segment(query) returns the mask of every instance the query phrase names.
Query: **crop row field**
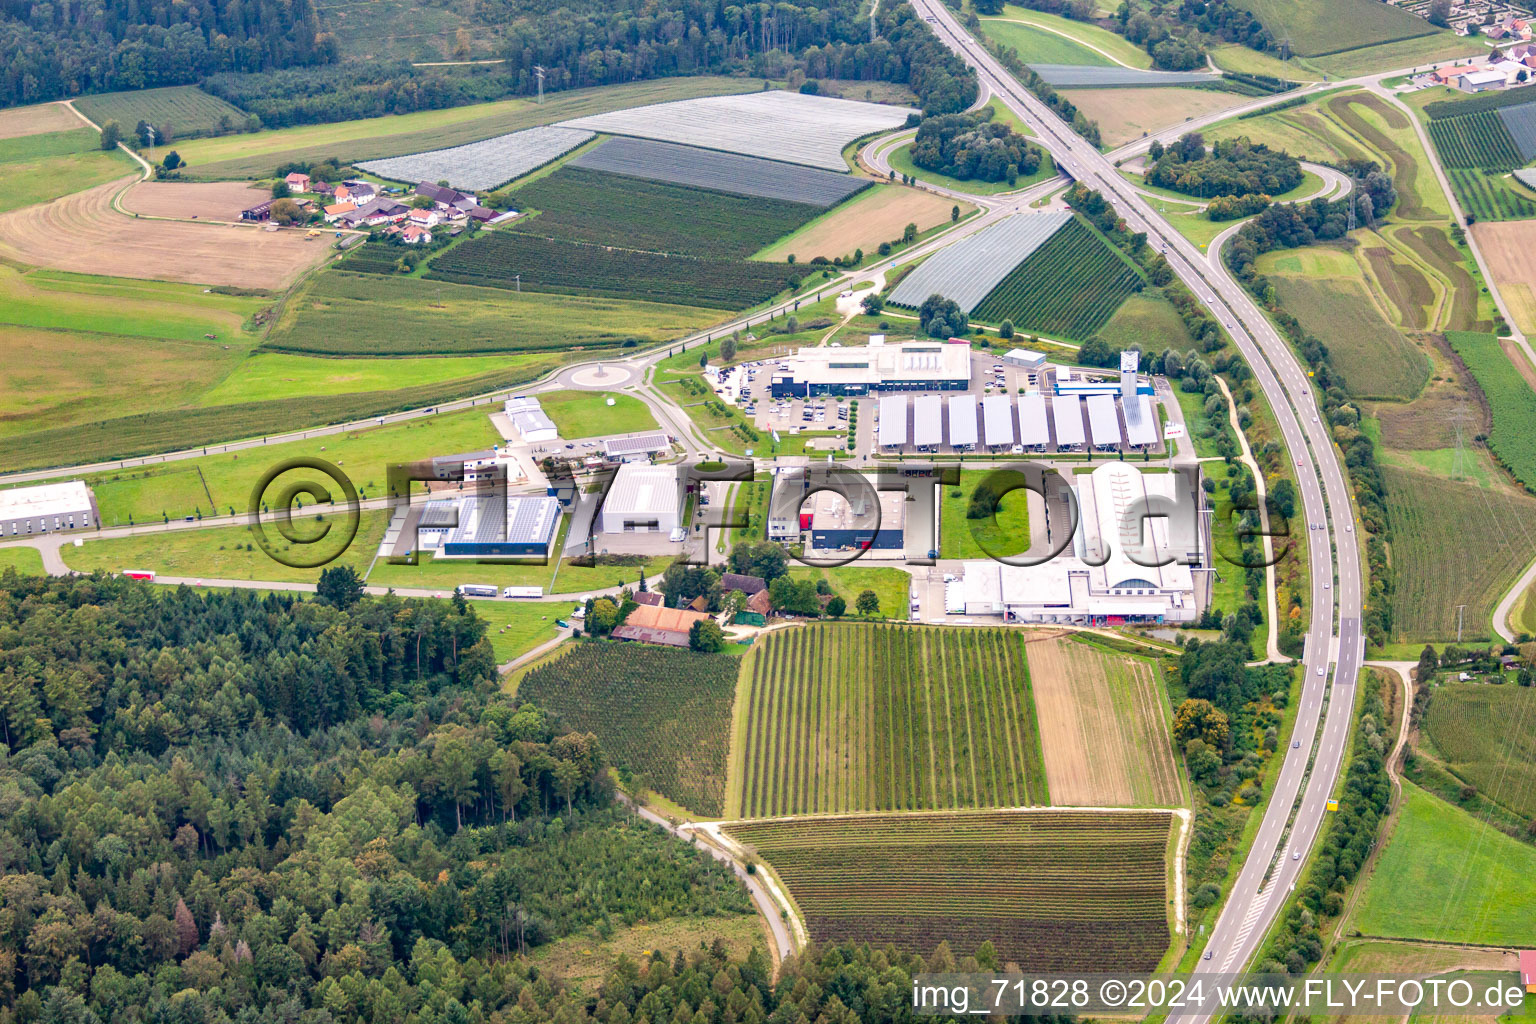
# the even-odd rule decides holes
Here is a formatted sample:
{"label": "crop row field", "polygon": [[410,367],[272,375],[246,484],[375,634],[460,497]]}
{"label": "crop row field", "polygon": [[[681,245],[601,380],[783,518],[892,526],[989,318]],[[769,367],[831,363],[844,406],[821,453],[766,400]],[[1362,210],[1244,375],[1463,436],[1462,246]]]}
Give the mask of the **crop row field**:
{"label": "crop row field", "polygon": [[765,91],[731,96],[706,97],[614,111],[561,122],[565,126],[609,134],[637,137],[773,159],[840,172],[849,170],[841,152],[847,144],[859,138],[902,126],[913,109],[897,106],[778,91]]}
{"label": "crop row field", "polygon": [[1527,162],[1536,157],[1536,103],[1503,106],[1497,109],[1497,114],[1519,152],[1521,158],[1520,163]]}
{"label": "crop row field", "polygon": [[510,230],[546,237],[656,253],[721,259],[744,258],[821,214],[821,208],[807,203],[740,195],[568,166],[516,190],[515,199],[521,208],[540,211],[536,216],[516,221]]}
{"label": "crop row field", "polygon": [[1015,962],[1025,971],[1097,970],[1108,964],[1129,971],[1152,971],[1168,947],[1166,856],[1173,816],[1165,812],[1007,811],[951,814],[867,815],[728,824],[724,831],[770,865],[788,888],[814,941],[888,943],[917,954],[947,940],[957,956],[973,953],[984,942],[992,942],[1001,962]]}
{"label": "crop row field", "polygon": [[427,277],[431,279],[502,288],[593,296],[602,296],[730,310],[748,308],[786,289],[797,271],[787,264],[672,256],[541,237],[526,233],[494,231],[451,249],[431,261]]}
{"label": "crop row field", "polygon": [[1501,175],[1491,174],[1476,168],[1449,168],[1447,174],[1458,200],[1469,215],[1480,221],[1522,220],[1536,217],[1536,202],[1512,190]]}
{"label": "crop row field", "polygon": [[742,195],[809,204],[821,208],[831,207],[870,185],[868,181],[843,174],[752,157],[651,140],[615,136],[570,160],[572,166],[651,180]]}
{"label": "crop row field", "polygon": [[1064,212],[1021,213],[944,248],[918,265],[891,291],[890,302],[915,309],[934,293],[955,301],[966,312],[972,312],[1012,268],[1044,245],[1071,222],[1072,214]]}
{"label": "crop row field", "polygon": [[1254,14],[1274,38],[1287,40],[1293,53],[1305,57],[1321,56],[1411,38],[1436,34],[1440,31],[1424,20],[1396,7],[1371,0],[1236,0],[1235,5]]}
{"label": "crop row field", "polygon": [[1428,121],[1428,133],[1446,166],[1454,168],[1477,168],[1507,170],[1521,166],[1525,161],[1497,111],[1483,111],[1449,118]]}
{"label": "crop row field", "polygon": [[383,178],[408,183],[446,181],[452,188],[473,191],[490,190],[539,168],[591,139],[592,133],[575,129],[546,126],[538,126],[479,142],[403,156],[364,162],[357,165],[362,169]]}
{"label": "crop row field", "polygon": [[1529,819],[1536,818],[1536,689],[1511,685],[1445,683],[1435,688],[1423,728],[1445,765],[1462,780],[1477,787],[1484,796]]}
{"label": "crop row field", "polygon": [[75,107],[98,125],[112,119],[119,123],[125,137],[131,137],[139,120],[145,121],[162,132],[169,129],[171,138],[159,140],[174,145],[175,140],[222,134],[243,126],[248,116],[237,107],[192,85],[185,85],[80,96],[74,100]]}
{"label": "crop row field", "polygon": [[727,815],[745,817],[869,810],[913,810],[1042,804],[1049,802],[1027,666],[1018,632],[822,623],[765,635],[745,663]]}
{"label": "crop row field", "polygon": [[529,671],[518,684],[518,697],[556,714],[577,731],[592,732],[616,766],[643,776],[643,785],[697,813],[718,817],[724,801],[727,750],[732,703],[736,689],[738,659],[728,654],[707,654],[646,644],[589,642],[572,645],[562,657]]}
{"label": "crop row field", "polygon": [[1089,339],[1110,320],[1123,301],[1144,286],[1138,271],[1090,229],[1075,219],[1011,271],[971,312],[979,320],[995,324],[1010,318],[1017,329],[1039,331],[1061,338]]}
{"label": "crop row field", "polygon": [[1536,420],[1536,391],[1515,366],[1496,336],[1463,332],[1449,332],[1447,339],[1473,375],[1487,400],[1492,416],[1492,427],[1488,439],[1489,447],[1516,479],[1529,490],[1536,491],[1536,437],[1529,428]]}

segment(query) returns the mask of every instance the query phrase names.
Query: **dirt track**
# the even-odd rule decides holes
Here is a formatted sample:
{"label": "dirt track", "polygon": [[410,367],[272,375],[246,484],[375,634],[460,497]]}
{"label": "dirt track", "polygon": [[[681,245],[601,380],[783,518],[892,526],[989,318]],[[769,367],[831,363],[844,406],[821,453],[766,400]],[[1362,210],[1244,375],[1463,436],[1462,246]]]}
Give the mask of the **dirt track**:
{"label": "dirt track", "polygon": [[270,193],[241,182],[196,183],[188,182],[151,182],[136,183],[125,193],[121,205],[127,210],[147,216],[184,219],[191,218],[231,221],[239,220],[240,211],[270,198]]}
{"label": "dirt track", "polygon": [[50,202],[0,214],[0,254],[26,264],[83,273],[267,289],[286,288],[302,270],[320,261],[330,249],[322,239],[307,239],[300,230],[267,231],[260,228],[208,225],[187,222],[133,219],[110,208],[111,197],[125,182],[119,180]]}
{"label": "dirt track", "polygon": [[86,127],[85,123],[61,103],[47,103],[30,106],[0,110],[0,140],[38,134],[71,130]]}

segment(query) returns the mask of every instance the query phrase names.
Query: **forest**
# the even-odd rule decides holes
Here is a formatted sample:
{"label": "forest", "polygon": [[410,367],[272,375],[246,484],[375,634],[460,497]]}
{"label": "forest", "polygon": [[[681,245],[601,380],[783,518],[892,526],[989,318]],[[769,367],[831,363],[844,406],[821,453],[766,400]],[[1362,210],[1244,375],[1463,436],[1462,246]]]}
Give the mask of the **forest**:
{"label": "forest", "polygon": [[947,114],[925,118],[919,127],[910,152],[913,163],[919,167],[957,179],[1014,183],[1019,176],[1028,176],[1038,170],[1043,154],[1041,149],[1013,130],[1011,126],[990,120],[991,108],[987,108],[983,114]]}
{"label": "forest", "polygon": [[[1018,0],[1020,6],[1082,21],[1094,21],[1117,32],[1147,51],[1156,67],[1166,70],[1193,70],[1203,66],[1207,47],[1214,42],[1238,43],[1259,51],[1276,49],[1274,40],[1253,13],[1225,0],[1183,0],[1178,4],[1143,5],[1121,0],[1112,19],[1096,19],[1096,5],[1089,0]],[[981,0],[975,6],[979,14],[1002,15],[1004,0]]]}
{"label": "forest", "polygon": [[1203,135],[1191,131],[1167,148],[1154,139],[1148,152],[1149,165],[1144,177],[1147,184],[1202,197],[1261,195],[1276,196],[1296,188],[1304,177],[1298,159],[1286,153],[1274,151],[1265,145],[1252,143],[1245,137],[1215,142],[1208,152]]}
{"label": "forest", "polygon": [[95,0],[91,4],[35,3],[28,0],[0,0],[0,51],[6,64],[0,76],[0,106],[26,104],[86,93],[188,84],[220,71],[256,72],[285,67],[320,64],[336,59],[336,40],[319,30],[315,7],[307,0],[182,0],[171,3],[140,4],[139,0]]}
{"label": "forest", "polygon": [[[673,917],[748,913],[747,896],[729,870],[615,805],[604,754],[592,735],[571,732],[532,704],[517,705],[500,692],[485,625],[465,603],[366,598],[347,607],[284,595],[160,588],[118,579],[22,577],[6,569],[0,584],[0,1019],[15,1022],[537,1020],[559,1001],[559,984],[513,956],[563,936]],[[497,1018],[529,1003],[538,1013]]]}

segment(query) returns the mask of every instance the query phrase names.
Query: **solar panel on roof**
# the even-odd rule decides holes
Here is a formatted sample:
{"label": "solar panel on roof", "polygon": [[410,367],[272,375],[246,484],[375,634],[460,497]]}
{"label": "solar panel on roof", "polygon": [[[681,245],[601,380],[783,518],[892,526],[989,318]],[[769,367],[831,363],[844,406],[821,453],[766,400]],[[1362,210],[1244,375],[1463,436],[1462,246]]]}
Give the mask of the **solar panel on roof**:
{"label": "solar panel on roof", "polygon": [[1126,427],[1129,443],[1138,446],[1148,446],[1156,444],[1158,437],[1158,422],[1149,396],[1137,395],[1132,405],[1126,409]]}
{"label": "solar panel on roof", "polygon": [[905,395],[881,396],[879,408],[879,445],[884,446],[892,446],[905,445],[907,438],[907,417],[906,413],[907,399]]}

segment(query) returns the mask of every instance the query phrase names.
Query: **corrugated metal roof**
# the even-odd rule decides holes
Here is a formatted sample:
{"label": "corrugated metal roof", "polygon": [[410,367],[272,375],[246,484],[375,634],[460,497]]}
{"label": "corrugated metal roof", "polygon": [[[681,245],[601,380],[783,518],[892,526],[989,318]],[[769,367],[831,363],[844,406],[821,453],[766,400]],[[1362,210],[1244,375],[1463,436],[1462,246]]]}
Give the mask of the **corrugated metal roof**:
{"label": "corrugated metal roof", "polygon": [[1052,407],[1057,446],[1081,444],[1086,442],[1081,411],[1081,400],[1078,395],[1055,395]]}
{"label": "corrugated metal roof", "polygon": [[456,525],[458,512],[458,503],[450,499],[431,500],[423,505],[418,518],[418,528],[446,529]]}
{"label": "corrugated metal roof", "polygon": [[560,505],[558,499],[552,496],[508,496],[507,501],[507,541],[514,543],[529,543],[546,545],[552,541],[556,532],[560,515]]}
{"label": "corrugated metal roof", "polygon": [[977,404],[975,396],[967,394],[951,396],[948,403],[950,444],[954,446],[978,444]]}
{"label": "corrugated metal roof", "polygon": [[669,447],[670,443],[666,434],[661,432],[652,432],[620,438],[613,438],[605,441],[605,452],[610,455],[621,455],[662,450]]}
{"label": "corrugated metal roof", "polygon": [[1020,444],[1032,446],[1049,444],[1051,437],[1044,394],[1040,392],[1031,392],[1019,397],[1018,404],[1019,410]]}
{"label": "corrugated metal roof", "polygon": [[894,446],[907,444],[907,397],[903,395],[888,395],[880,398],[879,411],[879,445],[884,446]]}
{"label": "corrugated metal roof", "polygon": [[511,415],[511,421],[521,435],[527,436],[536,433],[547,432],[555,432],[557,428],[553,421],[540,409],[535,409],[516,412]]}
{"label": "corrugated metal roof", "polygon": [[1126,409],[1126,427],[1129,443],[1133,445],[1148,446],[1156,444],[1159,433],[1159,424],[1149,396],[1137,395],[1131,406]]}
{"label": "corrugated metal roof", "polygon": [[625,464],[619,468],[604,500],[603,514],[652,514],[662,516],[676,516],[679,507],[677,473],[674,466],[657,466],[634,462]]}
{"label": "corrugated metal roof", "polygon": [[1015,437],[1011,401],[1007,395],[991,395],[982,399],[985,439],[987,445],[1012,445]]}
{"label": "corrugated metal roof", "polygon": [[914,409],[913,444],[919,446],[937,446],[943,443],[943,399],[936,395],[924,395],[914,398]]}
{"label": "corrugated metal roof", "polygon": [[1119,419],[1116,410],[1114,397],[1110,395],[1089,395],[1086,400],[1093,443],[1097,446],[1118,446],[1122,441]]}
{"label": "corrugated metal roof", "polygon": [[935,293],[951,299],[969,313],[1018,265],[1071,220],[1072,213],[1063,211],[1019,213],[943,249],[927,259],[906,276],[891,293],[889,302],[914,308]]}

